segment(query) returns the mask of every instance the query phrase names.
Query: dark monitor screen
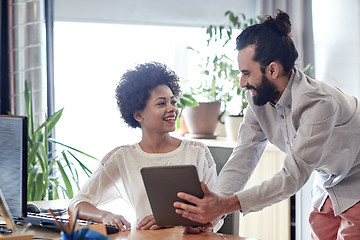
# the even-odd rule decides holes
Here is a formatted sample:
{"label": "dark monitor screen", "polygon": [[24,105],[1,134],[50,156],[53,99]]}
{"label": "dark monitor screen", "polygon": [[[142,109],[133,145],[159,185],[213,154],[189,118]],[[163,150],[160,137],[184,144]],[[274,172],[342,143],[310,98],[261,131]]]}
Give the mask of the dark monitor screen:
{"label": "dark monitor screen", "polygon": [[21,116],[16,116],[0,115],[0,186],[11,213],[14,218],[26,217],[27,191],[27,117]]}

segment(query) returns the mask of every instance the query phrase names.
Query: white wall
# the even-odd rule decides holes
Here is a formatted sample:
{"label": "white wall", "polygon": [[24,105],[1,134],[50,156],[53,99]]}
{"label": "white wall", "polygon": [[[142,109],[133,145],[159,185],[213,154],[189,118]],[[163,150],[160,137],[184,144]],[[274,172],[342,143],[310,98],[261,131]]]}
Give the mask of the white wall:
{"label": "white wall", "polygon": [[257,1],[251,0],[159,0],[69,0],[55,0],[54,4],[55,12],[55,21],[73,21],[86,22],[109,23],[138,24],[168,25],[179,26],[193,26],[200,27],[211,24],[220,24],[225,21],[224,14],[227,10],[244,13],[249,17],[255,16],[256,4]]}
{"label": "white wall", "polygon": [[314,37],[315,47],[315,64],[316,78],[329,83],[338,87],[345,92],[354,96],[360,99],[360,27],[360,19],[359,15],[360,11],[360,1],[356,0],[313,0]]}
{"label": "white wall", "polygon": [[[356,0],[313,0],[314,47],[315,51],[315,78],[338,87],[343,91],[360,99],[360,27],[360,19],[359,15],[360,11],[360,1]],[[308,182],[296,196],[296,239],[301,239],[305,240],[311,238],[311,229],[308,220],[309,214],[312,209],[312,205],[310,200],[313,177],[311,177]]]}
{"label": "white wall", "polygon": [[[199,27],[210,24],[222,24],[225,20],[223,15],[226,10],[245,13],[249,17],[255,16],[259,1],[249,0],[181,0],[134,0],[130,1],[124,0],[55,0],[54,4],[55,8],[55,21],[69,21],[106,23],[145,24],[183,26],[194,26]],[[360,1],[356,0],[313,0],[313,12],[315,51],[315,60],[316,78],[337,86],[345,92],[360,98],[360,71],[358,67],[360,63]]]}
{"label": "white wall", "polygon": [[[186,0],[182,1],[166,0],[68,0],[54,0],[54,22],[55,96],[56,109],[65,108],[62,118],[57,127],[56,138],[61,141],[93,155],[98,158],[102,158],[106,153],[116,146],[138,142],[141,137],[141,131],[127,128],[121,119],[117,110],[114,94],[115,87],[123,72],[138,63],[157,61],[165,63],[179,75],[180,79],[184,80],[190,79],[191,72],[198,71],[196,64],[187,54],[186,47],[190,45],[198,49],[193,40],[200,40],[201,44],[205,42],[203,25],[213,23],[220,24],[224,18],[224,12],[230,9],[237,13],[244,12],[249,17],[255,14],[256,6],[256,1],[248,0]],[[163,25],[153,27],[147,29],[147,25]],[[94,163],[92,170],[98,165]]]}

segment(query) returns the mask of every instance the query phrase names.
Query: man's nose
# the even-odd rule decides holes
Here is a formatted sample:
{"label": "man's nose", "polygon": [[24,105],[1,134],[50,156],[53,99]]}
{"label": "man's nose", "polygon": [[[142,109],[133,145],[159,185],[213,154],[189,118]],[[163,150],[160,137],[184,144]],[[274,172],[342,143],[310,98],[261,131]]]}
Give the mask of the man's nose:
{"label": "man's nose", "polygon": [[245,88],[248,84],[248,83],[244,75],[242,74],[240,78],[240,86],[241,88]]}

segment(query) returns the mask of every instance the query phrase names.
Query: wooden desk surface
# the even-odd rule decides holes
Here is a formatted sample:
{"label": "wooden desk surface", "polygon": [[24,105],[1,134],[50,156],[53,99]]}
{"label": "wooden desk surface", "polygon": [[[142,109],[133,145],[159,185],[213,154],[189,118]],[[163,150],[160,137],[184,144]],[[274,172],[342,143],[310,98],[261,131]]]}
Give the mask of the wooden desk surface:
{"label": "wooden desk surface", "polygon": [[[183,235],[183,227],[174,227],[176,228],[171,228],[155,230],[134,230],[125,232],[121,232],[114,234],[109,235],[110,238],[116,240],[196,240],[213,240],[217,239],[230,240],[256,240],[252,238],[246,238],[233,236],[225,234],[209,233],[193,234]],[[40,227],[33,226],[29,229],[35,232],[34,238],[51,239],[61,239],[60,234]]]}
{"label": "wooden desk surface", "polygon": [[[171,228],[155,230],[135,230],[124,232],[120,232],[116,234],[108,235],[112,239],[119,240],[123,240],[127,239],[132,240],[171,240],[210,240],[216,239],[235,240],[257,240],[253,238],[246,238],[229,235],[225,234],[211,233],[192,234],[184,235],[182,227],[174,227],[176,228]],[[41,227],[35,226],[31,226],[30,230],[34,231],[34,238],[51,239],[61,239],[60,234],[50,230]],[[67,207],[68,203],[68,200],[54,200],[50,201],[45,201],[33,202],[40,207],[44,207],[57,208]]]}

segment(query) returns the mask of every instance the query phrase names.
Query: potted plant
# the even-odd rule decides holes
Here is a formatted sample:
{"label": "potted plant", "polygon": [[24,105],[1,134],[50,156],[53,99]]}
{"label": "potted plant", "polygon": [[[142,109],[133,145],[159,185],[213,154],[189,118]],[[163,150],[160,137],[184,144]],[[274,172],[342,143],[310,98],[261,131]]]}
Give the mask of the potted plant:
{"label": "potted plant", "polygon": [[196,107],[199,105],[197,101],[189,94],[188,93],[184,93],[180,98],[178,104],[177,102],[177,106],[180,110],[176,120],[176,131],[179,135],[183,136],[187,133],[189,132],[186,125],[184,118],[182,114],[185,107]]}
{"label": "potted plant", "polygon": [[[90,158],[97,161],[97,159],[81,151],[50,138],[50,134],[61,117],[63,110],[62,108],[51,116],[46,117],[45,121],[38,127],[35,126],[33,108],[32,93],[25,81],[25,97],[26,111],[28,119],[28,170],[27,195],[28,201],[50,200],[62,198],[73,199],[75,187],[78,191],[80,187],[79,182],[78,169],[81,169],[89,177],[92,173],[76,155],[79,154],[83,157]],[[50,141],[65,148],[58,155],[54,152],[49,152],[49,147]]]}
{"label": "potted plant", "polygon": [[[232,11],[226,11],[224,15],[228,17],[229,24],[217,26],[213,25],[206,27],[207,43],[205,53],[190,47],[186,47],[200,57],[199,65],[201,74],[206,77],[195,86],[190,87],[190,94],[199,101],[199,105],[196,109],[185,108],[185,120],[188,126],[194,125],[193,121],[196,121],[201,127],[206,123],[215,123],[214,130],[218,121],[227,110],[228,103],[233,99],[237,101],[238,108],[231,109],[231,114],[226,114],[225,119],[235,117],[243,117],[243,111],[247,106],[245,95],[245,90],[240,87],[239,71],[235,62],[229,55],[236,56],[235,49],[231,46],[227,45],[232,38],[233,30],[237,30],[236,36],[242,30],[251,25],[262,21],[261,17],[247,19],[244,14],[235,15]],[[217,110],[212,110],[212,113],[206,113],[199,108],[205,105],[211,105],[216,105]],[[205,121],[199,116],[191,116],[198,113],[204,113]],[[239,99],[241,103],[239,107],[238,103]],[[215,117],[215,121],[209,117]],[[204,135],[204,132],[200,132],[200,135]],[[229,53],[224,52],[227,49]],[[222,112],[219,111],[222,106]],[[226,126],[231,124],[225,124],[225,130]],[[193,133],[198,135],[198,132]]]}

